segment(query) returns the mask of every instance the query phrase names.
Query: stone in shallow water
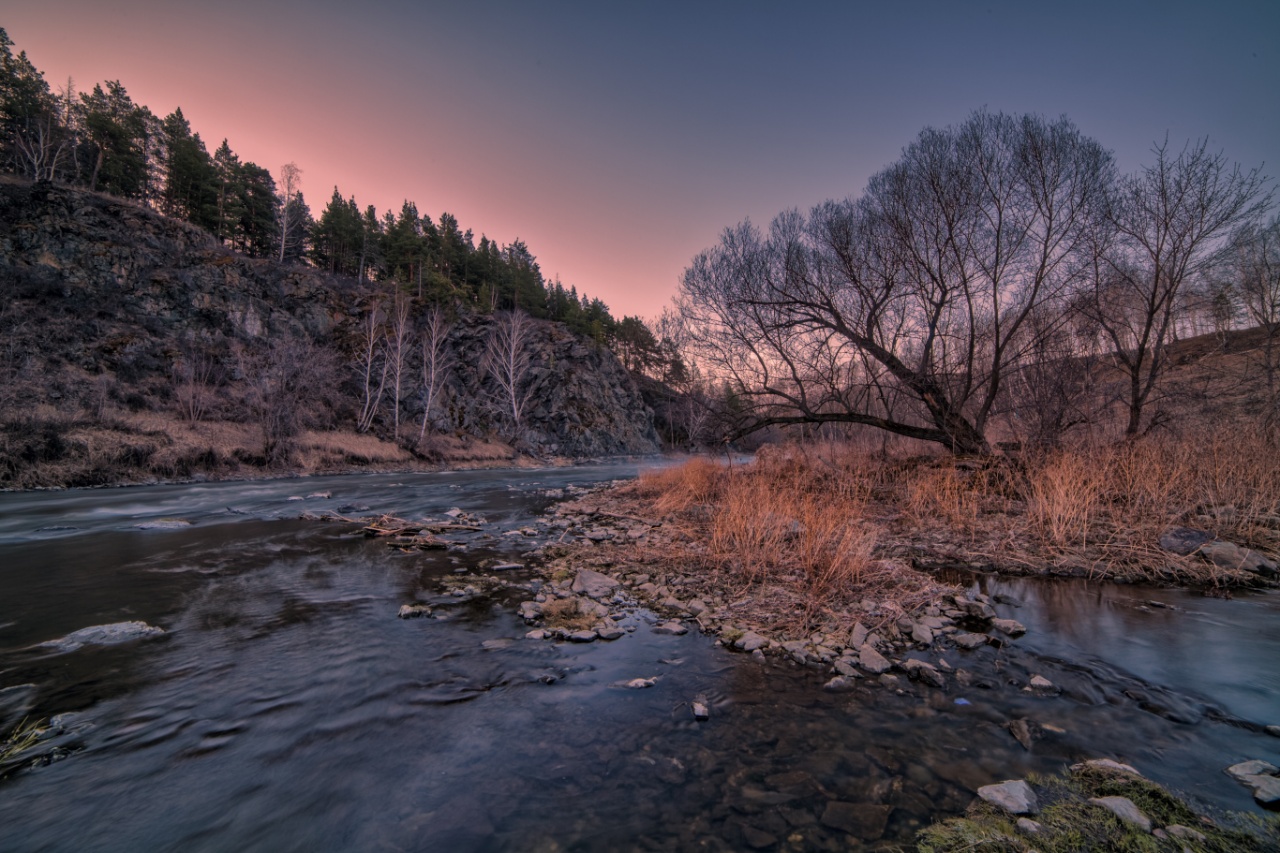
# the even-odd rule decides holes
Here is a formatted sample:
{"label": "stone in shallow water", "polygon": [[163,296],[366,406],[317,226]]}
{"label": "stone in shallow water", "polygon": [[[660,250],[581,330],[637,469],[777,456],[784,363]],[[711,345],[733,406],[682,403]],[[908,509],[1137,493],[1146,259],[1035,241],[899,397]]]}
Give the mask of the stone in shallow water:
{"label": "stone in shallow water", "polygon": [[127,621],[83,628],[61,638],[40,644],[46,647],[52,647],[64,652],[74,651],[86,645],[111,645],[164,634],[164,630],[141,621]]}
{"label": "stone in shallow water", "polygon": [[979,788],[977,793],[980,798],[1015,815],[1032,814],[1038,812],[1038,804],[1035,794],[1028,784],[1022,780],[1009,780],[997,784],[987,785]]}
{"label": "stone in shallow water", "polygon": [[890,662],[879,653],[869,643],[863,645],[859,651],[859,666],[865,670],[874,674],[880,674],[888,671],[891,667]]}
{"label": "stone in shallow water", "polygon": [[654,627],[652,633],[667,635],[683,635],[688,633],[688,629],[678,622],[671,621]]}
{"label": "stone in shallow water", "polygon": [[167,518],[163,518],[140,523],[136,525],[136,529],[143,530],[171,530],[182,529],[191,526],[191,522],[185,519]]}
{"label": "stone in shallow water", "polygon": [[1280,771],[1276,766],[1261,760],[1251,760],[1234,765],[1226,769],[1226,773],[1239,781],[1243,781],[1247,777],[1258,775],[1273,775]]}
{"label": "stone in shallow water", "polygon": [[1088,801],[1109,810],[1124,822],[1140,829],[1145,832],[1150,832],[1152,827],[1151,820],[1128,798],[1116,796],[1092,798]]}
{"label": "stone in shallow water", "polygon": [[430,607],[424,604],[406,604],[401,606],[397,614],[400,619],[418,618],[426,616],[430,616],[432,612]]}
{"label": "stone in shallow water", "polygon": [[1033,675],[1030,681],[1030,687],[1035,690],[1050,691],[1055,690],[1055,685],[1046,678],[1040,675]]}
{"label": "stone in shallow water", "polygon": [[875,841],[883,835],[892,806],[836,801],[827,802],[820,819],[825,826],[845,832],[864,841]]}
{"label": "stone in shallow water", "polygon": [[990,639],[988,635],[983,633],[964,633],[956,635],[953,639],[957,646],[964,649],[971,650],[980,646],[986,645]]}
{"label": "stone in shallow water", "polygon": [[992,622],[993,627],[1005,634],[1012,637],[1020,636],[1026,633],[1026,629],[1022,624],[1015,620],[1009,619],[994,619]]}

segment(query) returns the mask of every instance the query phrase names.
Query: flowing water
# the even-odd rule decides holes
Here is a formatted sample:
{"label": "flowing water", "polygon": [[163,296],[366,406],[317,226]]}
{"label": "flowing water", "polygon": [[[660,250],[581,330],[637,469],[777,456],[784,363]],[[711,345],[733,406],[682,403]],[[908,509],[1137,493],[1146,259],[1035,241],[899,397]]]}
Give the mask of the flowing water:
{"label": "flowing water", "polygon": [[[943,655],[971,675],[969,687],[869,684],[850,693],[825,694],[820,671],[728,653],[695,632],[679,637],[655,634],[644,610],[628,618],[635,631],[612,643],[562,644],[530,640],[516,610],[538,580],[517,570],[498,592],[453,596],[448,590],[494,559],[516,560],[529,539],[501,534],[531,522],[555,489],[635,475],[634,463],[558,469],[357,476],[0,495],[0,727],[63,714],[48,764],[16,770],[0,783],[0,849],[7,851],[155,851],[844,849],[859,839],[871,847],[908,843],[917,827],[966,808],[977,786],[1098,756],[1118,757],[1209,807],[1252,810],[1250,794],[1220,771],[1243,758],[1280,761],[1280,742],[1260,729],[1280,721],[1280,597],[1266,592],[1219,601],[1182,592],[1070,583],[964,579],[1009,603],[996,608],[1026,624],[1030,633],[1009,645]],[[340,509],[350,513],[393,512],[412,519],[456,507],[488,518],[486,533],[459,535],[467,550],[403,554],[353,534],[353,525],[299,520],[300,512]],[[163,628],[165,634],[117,644],[48,644],[86,627],[136,620]],[[1003,727],[1017,717],[1048,727],[1027,751]],[[1041,697],[1020,690],[1031,674],[1045,674],[1063,692]],[[401,603],[431,601],[439,618],[398,620]],[[689,705],[698,696],[711,704],[711,720],[695,722]],[[172,516],[193,522],[177,529],[137,529]],[[625,689],[620,681],[657,677],[649,689]],[[333,497],[288,500],[323,490]]]}

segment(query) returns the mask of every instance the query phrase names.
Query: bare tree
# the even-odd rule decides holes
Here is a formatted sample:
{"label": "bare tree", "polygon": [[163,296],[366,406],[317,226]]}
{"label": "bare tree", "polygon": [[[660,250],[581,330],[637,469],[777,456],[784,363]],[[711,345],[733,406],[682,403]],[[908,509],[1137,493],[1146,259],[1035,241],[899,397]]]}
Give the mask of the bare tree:
{"label": "bare tree", "polygon": [[443,308],[438,305],[428,309],[421,335],[421,394],[423,409],[421,425],[418,438],[419,442],[423,441],[442,392],[454,366],[454,355],[447,345],[452,326]]}
{"label": "bare tree", "polygon": [[1264,373],[1273,415],[1280,412],[1280,306],[1280,216],[1272,218],[1265,226],[1250,226],[1243,229],[1236,236],[1231,267],[1235,275],[1239,294],[1244,310],[1250,321],[1262,329],[1263,337],[1258,351],[1259,361]]}
{"label": "bare tree", "polygon": [[187,335],[181,342],[171,369],[175,395],[181,415],[190,423],[199,423],[205,416],[214,398],[216,387],[221,378],[221,368],[214,342],[206,338],[196,338]]}
{"label": "bare tree", "polygon": [[873,177],[863,198],[820,205],[807,216],[793,211],[777,216],[766,236],[747,223],[725,232],[718,246],[697,256],[683,277],[678,304],[691,331],[690,346],[707,367],[730,383],[743,413],[740,434],[772,425],[807,423],[863,424],[942,445],[958,453],[987,453],[985,431],[1010,370],[1032,351],[1037,328],[1028,322],[1031,313],[1066,303],[1087,268],[1083,246],[1113,171],[1109,155],[1064,119],[1052,123],[1030,115],[1018,118],[979,112],[958,128],[924,131],[897,163]]}
{"label": "bare tree", "polygon": [[534,321],[525,313],[518,310],[497,312],[489,334],[483,366],[485,372],[497,386],[498,407],[512,420],[514,434],[518,436],[523,425],[523,414],[531,392],[525,381],[532,365],[532,353],[529,346]]}
{"label": "bare tree", "polygon": [[1183,289],[1216,265],[1230,246],[1228,238],[1233,229],[1260,216],[1271,203],[1266,180],[1257,168],[1246,173],[1219,153],[1209,152],[1207,139],[1187,145],[1174,157],[1166,142],[1155,148],[1156,162],[1121,181],[1112,201],[1107,224],[1109,230],[1097,243],[1099,261],[1091,312],[1112,345],[1116,362],[1126,380],[1126,436],[1138,436],[1151,426],[1145,411],[1167,366],[1167,348]]}
{"label": "bare tree", "polygon": [[317,410],[327,402],[318,391],[332,386],[334,378],[332,354],[304,337],[280,336],[271,340],[264,349],[254,353],[242,354],[242,368],[247,386],[246,402],[262,429],[264,442],[263,453],[267,464],[272,467],[286,467],[292,465],[298,432],[307,425]]}
{"label": "bare tree", "polygon": [[357,339],[356,366],[361,383],[362,403],[357,420],[357,431],[364,433],[371,428],[379,410],[388,377],[389,363],[386,357],[383,324],[383,312],[379,303],[374,301],[360,324]]}
{"label": "bare tree", "polygon": [[393,435],[398,441],[401,403],[405,385],[405,375],[407,371],[409,358],[413,347],[413,329],[411,319],[411,306],[408,297],[398,291],[392,303],[392,312],[386,334],[386,360],[391,388],[393,412]]}

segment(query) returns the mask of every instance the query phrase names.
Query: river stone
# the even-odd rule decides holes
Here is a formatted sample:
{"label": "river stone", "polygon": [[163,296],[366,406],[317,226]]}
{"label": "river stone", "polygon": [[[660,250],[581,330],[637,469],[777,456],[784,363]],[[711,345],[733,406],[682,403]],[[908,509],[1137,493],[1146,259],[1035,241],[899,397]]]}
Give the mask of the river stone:
{"label": "river stone", "polygon": [[593,599],[605,598],[612,594],[620,585],[618,581],[604,574],[588,569],[580,569],[572,584],[571,591],[578,594],[584,594]]}
{"label": "river stone", "polygon": [[536,629],[530,631],[525,634],[525,638],[535,640],[541,640],[546,639],[549,635],[547,631],[540,629]]}
{"label": "river stone", "polygon": [[1186,556],[1195,552],[1207,543],[1214,539],[1212,534],[1205,531],[1184,527],[1172,527],[1159,537],[1158,543],[1163,549],[1182,556]]}
{"label": "river stone", "polygon": [[61,638],[40,644],[46,647],[52,647],[64,652],[74,651],[86,645],[110,645],[122,643],[142,638],[160,635],[166,632],[161,628],[152,626],[142,621],[128,621],[94,626],[77,630]]}
{"label": "river stone", "polygon": [[917,659],[907,659],[903,664],[909,677],[915,680],[924,682],[938,688],[945,687],[945,679],[932,664]]}
{"label": "river stone", "polygon": [[1089,802],[1102,807],[1110,811],[1123,821],[1146,832],[1150,832],[1152,827],[1152,821],[1128,798],[1117,796],[1109,796],[1107,797],[1091,798]]}
{"label": "river stone", "polygon": [[690,704],[695,721],[707,721],[710,715],[709,706],[705,701],[700,701],[696,700]]}
{"label": "river stone", "polygon": [[850,631],[847,644],[851,648],[859,648],[866,642],[868,634],[867,629],[860,621],[855,623]]}
{"label": "river stone", "polygon": [[855,686],[854,682],[848,678],[842,675],[837,675],[823,685],[823,691],[834,693],[847,692],[853,690]]}
{"label": "river stone", "polygon": [[1276,766],[1261,760],[1251,760],[1228,767],[1225,772],[1238,781],[1243,781],[1248,777],[1260,775],[1273,775],[1280,771]]}
{"label": "river stone", "polygon": [[1130,774],[1139,778],[1144,778],[1140,772],[1130,765],[1118,762],[1111,759],[1104,758],[1100,759],[1092,759],[1071,766],[1071,772],[1078,772],[1087,769],[1099,769]]}
{"label": "river stone", "polygon": [[1037,799],[1031,787],[1024,780],[1009,780],[997,784],[987,785],[979,788],[977,793],[980,798],[1015,815],[1033,814],[1038,811]]}
{"label": "river stone", "polygon": [[993,608],[988,603],[961,598],[957,600],[957,604],[966,615],[975,618],[983,620],[990,620],[995,618],[996,614]]}
{"label": "river stone", "polygon": [[749,631],[732,644],[736,648],[748,652],[767,647],[769,640],[753,631]]}
{"label": "river stone", "polygon": [[774,836],[765,831],[746,823],[742,823],[740,827],[743,835],[743,839],[750,849],[766,849],[772,847],[777,843],[778,839]]}
{"label": "river stone", "polygon": [[1262,804],[1273,804],[1280,803],[1280,777],[1272,775],[1253,775],[1241,778],[1240,781],[1251,788],[1255,800]]}
{"label": "river stone", "polygon": [[165,518],[140,523],[136,525],[136,529],[143,530],[173,530],[180,529],[191,526],[191,522],[185,519]]}
{"label": "river stone", "polygon": [[1170,836],[1181,839],[1193,841],[1203,844],[1208,840],[1206,835],[1194,829],[1178,824],[1175,824],[1164,827],[1165,832]]}
{"label": "river stone", "polygon": [[542,608],[537,602],[531,601],[526,601],[521,603],[520,608],[520,613],[523,619],[530,621],[537,619],[542,614]]}
{"label": "river stone", "polygon": [[1005,634],[1012,637],[1017,637],[1026,633],[1026,629],[1022,624],[1015,620],[1009,619],[993,619],[992,622],[993,627]]}
{"label": "river stone", "polygon": [[593,630],[581,630],[572,632],[568,635],[568,639],[573,642],[580,643],[587,643],[592,642],[598,638],[597,632]]}
{"label": "river stone", "polygon": [[865,670],[874,674],[881,674],[887,672],[892,666],[888,660],[878,652],[868,643],[861,646],[859,650],[859,666]]}
{"label": "river stone", "polygon": [[620,627],[615,625],[599,627],[595,630],[600,640],[613,641],[618,639],[625,635],[625,630]]}
{"label": "river stone", "polygon": [[990,637],[986,634],[982,633],[964,633],[954,636],[953,640],[958,647],[969,650],[985,645],[990,641]]}
{"label": "river stone", "polygon": [[1268,725],[1265,729],[1266,733],[1272,736],[1280,737],[1280,725]]}
{"label": "river stone", "polygon": [[911,632],[912,638],[917,642],[926,646],[932,645],[934,638],[933,630],[921,622],[917,622],[913,624]]}
{"label": "river stone", "polygon": [[1200,554],[1219,567],[1234,570],[1241,570],[1266,576],[1273,576],[1277,574],[1277,564],[1255,551],[1241,547],[1232,543],[1219,540],[1214,540],[1201,547]]}
{"label": "river stone", "polygon": [[1016,825],[1019,830],[1025,834],[1032,835],[1040,834],[1043,830],[1043,826],[1037,822],[1025,817],[1022,817],[1017,820]]}
{"label": "river stone", "polygon": [[1051,681],[1044,677],[1038,674],[1031,677],[1029,685],[1033,690],[1052,691],[1056,689],[1055,685]]}
{"label": "river stone", "polygon": [[656,626],[652,629],[654,634],[680,636],[688,633],[688,629],[678,621],[671,621]]}
{"label": "river stone", "polygon": [[1012,720],[1007,724],[1007,728],[1015,739],[1022,745],[1024,749],[1030,751],[1032,747],[1034,734],[1031,722],[1024,718],[1020,718]]}
{"label": "river stone", "polygon": [[823,825],[855,836],[863,841],[873,841],[882,837],[893,806],[835,801],[829,801],[820,818]]}
{"label": "river stone", "polygon": [[842,658],[835,661],[833,667],[835,672],[839,675],[848,678],[858,678],[860,675],[853,665],[846,658]]}
{"label": "river stone", "polygon": [[429,617],[432,612],[430,606],[423,604],[405,604],[400,607],[398,613],[398,618],[405,619],[425,617]]}

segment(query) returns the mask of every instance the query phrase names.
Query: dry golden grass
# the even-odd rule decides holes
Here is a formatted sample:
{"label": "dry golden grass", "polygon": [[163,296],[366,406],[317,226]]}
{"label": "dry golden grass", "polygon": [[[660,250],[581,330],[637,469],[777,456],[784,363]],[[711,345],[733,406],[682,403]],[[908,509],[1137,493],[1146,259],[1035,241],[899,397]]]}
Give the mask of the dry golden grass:
{"label": "dry golden grass", "polygon": [[666,514],[703,546],[699,556],[707,568],[744,585],[782,584],[809,598],[829,602],[856,597],[901,581],[903,558],[924,566],[968,565],[1024,573],[1050,573],[1210,584],[1252,582],[1256,577],[1218,568],[1196,557],[1180,557],[1159,548],[1159,536],[1174,524],[1195,527],[1272,556],[1280,552],[1280,453],[1263,430],[1236,425],[1188,434],[1061,449],[1041,454],[977,461],[940,457],[888,458],[838,444],[768,447],[751,465],[730,468],[705,459],[643,477],[634,495],[644,503],[633,511]]}
{"label": "dry golden grass", "polygon": [[691,568],[709,589],[728,590],[733,596],[749,591],[756,621],[785,635],[800,636],[816,628],[846,630],[859,612],[855,606],[869,597],[883,604],[885,613],[911,612],[932,600],[942,588],[925,575],[881,552],[882,526],[867,514],[867,503],[878,473],[834,448],[822,449],[792,447],[764,449],[752,465],[732,467],[697,458],[680,467],[644,475],[636,486],[618,497],[635,502],[633,512],[661,515],[682,533],[657,550],[657,561],[687,576]]}

